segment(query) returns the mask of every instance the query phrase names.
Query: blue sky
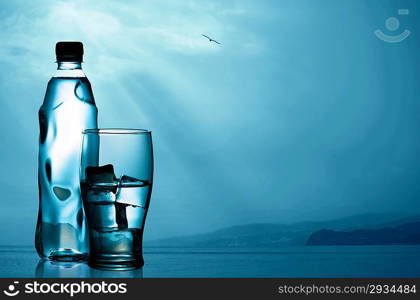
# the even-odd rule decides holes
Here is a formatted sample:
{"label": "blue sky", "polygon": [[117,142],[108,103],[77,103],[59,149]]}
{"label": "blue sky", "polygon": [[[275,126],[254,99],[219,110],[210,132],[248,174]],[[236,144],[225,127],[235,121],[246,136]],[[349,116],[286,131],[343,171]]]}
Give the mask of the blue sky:
{"label": "blue sky", "polygon": [[[0,239],[0,244],[32,244],[38,206],[37,183],[37,148],[38,130],[37,111],[42,102],[47,82],[55,70],[54,44],[61,40],[81,40],[85,46],[84,69],[92,84],[102,127],[138,127],[152,130],[155,144],[155,184],[146,228],[145,239],[204,232],[232,225],[256,222],[293,222],[310,219],[319,220],[369,212],[420,211],[420,165],[419,38],[419,1],[366,0],[196,1],[1,1],[0,8],[0,122],[1,130],[0,160],[3,195],[0,204],[0,226],[5,229]],[[399,34],[406,28],[413,33],[401,43],[392,44],[381,41],[372,33],[378,28],[389,34],[383,22],[392,15],[400,20]],[[221,42],[221,46],[208,42],[201,33],[209,35]],[[410,9],[410,15],[397,16],[400,8]]]}

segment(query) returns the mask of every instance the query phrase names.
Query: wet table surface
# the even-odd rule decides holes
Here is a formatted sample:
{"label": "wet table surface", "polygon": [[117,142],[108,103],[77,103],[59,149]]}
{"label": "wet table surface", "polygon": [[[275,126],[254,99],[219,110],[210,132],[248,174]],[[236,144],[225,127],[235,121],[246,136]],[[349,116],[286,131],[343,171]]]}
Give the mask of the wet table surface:
{"label": "wet table surface", "polygon": [[420,277],[420,246],[320,246],[286,247],[274,249],[202,248],[144,248],[144,255],[145,264],[143,268],[132,271],[103,271],[90,268],[85,262],[68,263],[40,260],[32,246],[0,246],[0,277],[33,277],[44,278],[67,277],[101,278],[154,277]]}

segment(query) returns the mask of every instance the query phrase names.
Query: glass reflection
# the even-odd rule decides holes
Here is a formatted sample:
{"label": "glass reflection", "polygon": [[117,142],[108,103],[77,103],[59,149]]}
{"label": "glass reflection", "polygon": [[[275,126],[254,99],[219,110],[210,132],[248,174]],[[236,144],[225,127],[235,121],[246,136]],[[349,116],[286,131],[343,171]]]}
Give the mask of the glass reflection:
{"label": "glass reflection", "polygon": [[103,270],[91,268],[89,268],[90,273],[89,277],[94,278],[143,278],[143,268],[141,268],[134,270],[115,271],[111,270]]}

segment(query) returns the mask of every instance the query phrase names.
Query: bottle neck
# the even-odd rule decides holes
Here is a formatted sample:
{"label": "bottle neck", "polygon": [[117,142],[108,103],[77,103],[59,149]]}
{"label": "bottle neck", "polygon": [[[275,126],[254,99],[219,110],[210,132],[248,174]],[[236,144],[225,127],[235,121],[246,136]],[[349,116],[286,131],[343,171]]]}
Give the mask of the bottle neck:
{"label": "bottle neck", "polygon": [[53,77],[86,77],[86,76],[83,71],[82,68],[81,62],[70,62],[60,61],[56,63],[58,64],[56,73]]}

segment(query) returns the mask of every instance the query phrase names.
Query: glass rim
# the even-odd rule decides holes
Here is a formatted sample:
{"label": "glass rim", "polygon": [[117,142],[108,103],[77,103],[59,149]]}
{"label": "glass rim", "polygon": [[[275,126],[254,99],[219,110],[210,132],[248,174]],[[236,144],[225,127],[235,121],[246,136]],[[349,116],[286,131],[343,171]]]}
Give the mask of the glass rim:
{"label": "glass rim", "polygon": [[98,135],[105,134],[113,134],[117,135],[126,134],[138,134],[136,135],[143,134],[151,134],[151,131],[145,129],[127,128],[98,128],[96,129],[87,129],[83,130],[82,134],[94,134]]}

